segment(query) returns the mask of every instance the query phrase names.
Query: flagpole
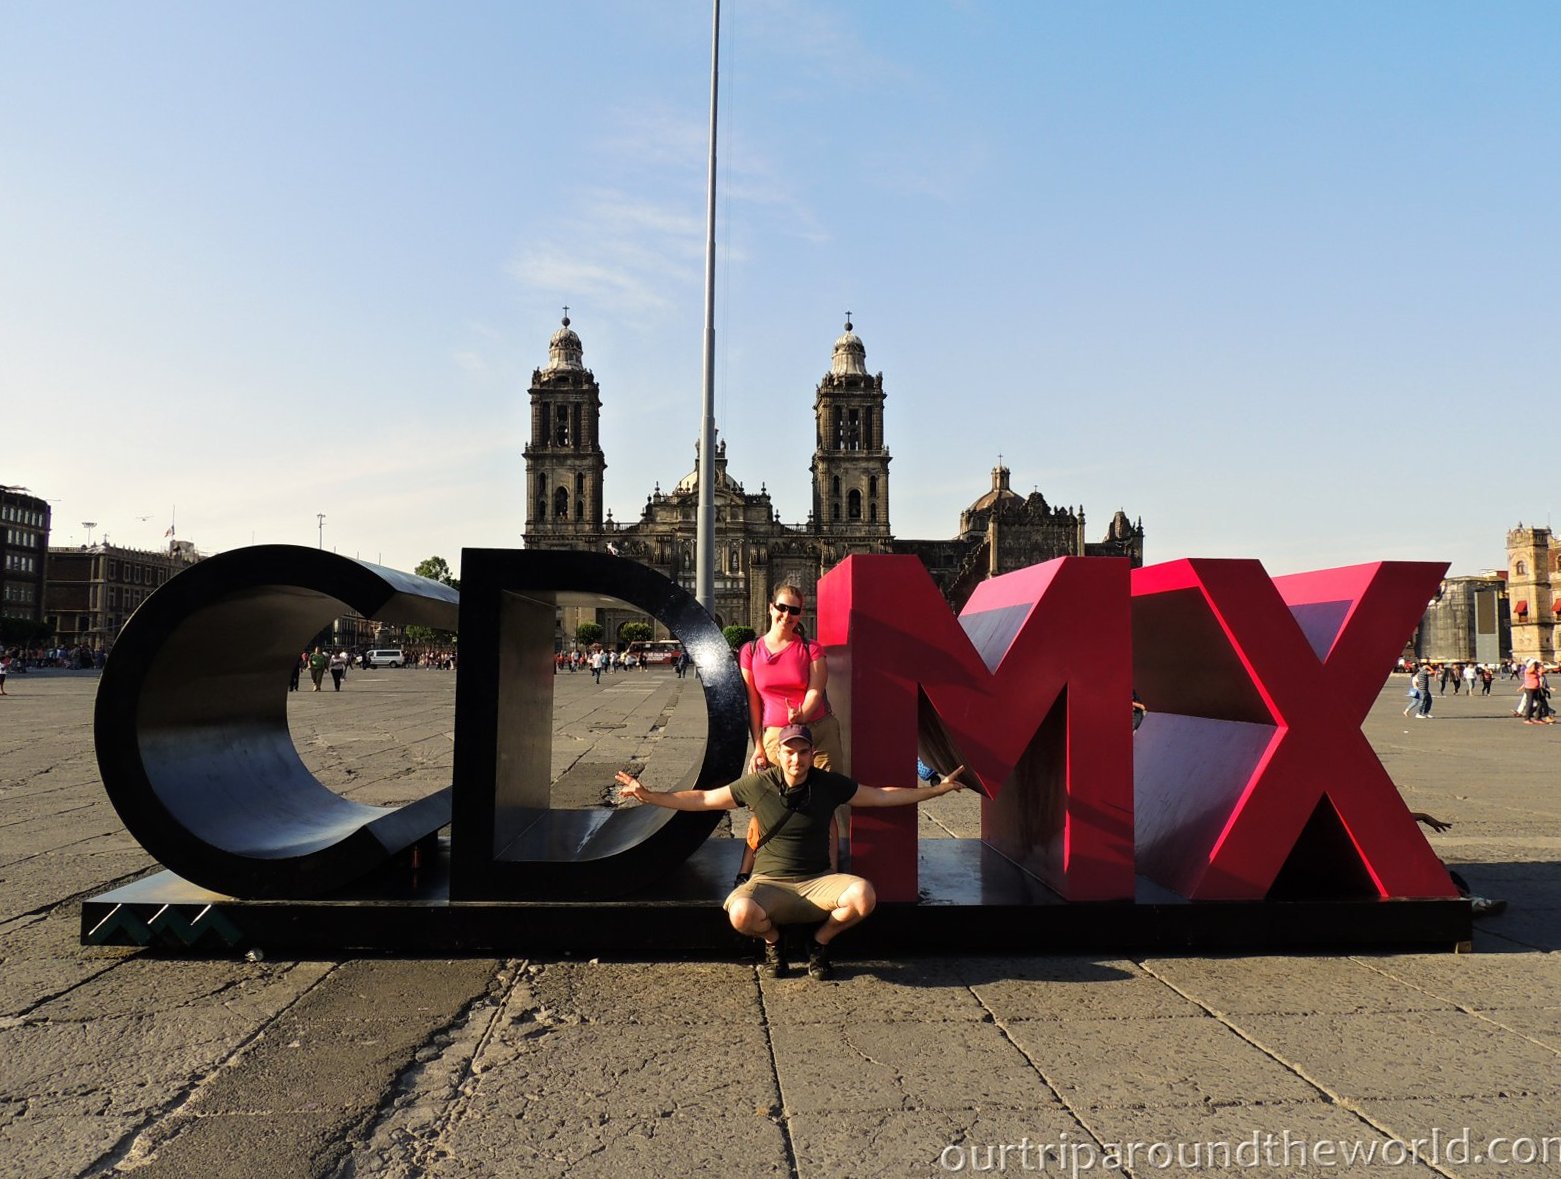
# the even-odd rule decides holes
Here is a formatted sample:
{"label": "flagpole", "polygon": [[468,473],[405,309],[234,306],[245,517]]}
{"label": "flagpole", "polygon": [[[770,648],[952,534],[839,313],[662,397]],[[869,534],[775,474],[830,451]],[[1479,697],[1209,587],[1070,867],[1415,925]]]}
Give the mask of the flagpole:
{"label": "flagpole", "polygon": [[702,424],[697,462],[696,598],[709,613],[714,613],[713,577],[714,567],[714,478],[715,436],[713,382],[715,349],[714,306],[718,72],[720,0],[713,0],[707,200],[707,231],[704,306],[704,347],[702,393]]}

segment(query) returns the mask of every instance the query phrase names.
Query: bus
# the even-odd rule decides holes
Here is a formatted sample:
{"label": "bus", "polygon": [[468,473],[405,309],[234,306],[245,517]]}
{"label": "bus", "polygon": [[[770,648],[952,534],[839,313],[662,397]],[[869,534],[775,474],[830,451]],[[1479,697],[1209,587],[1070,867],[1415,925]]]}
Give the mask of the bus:
{"label": "bus", "polygon": [[638,641],[630,642],[627,653],[635,656],[640,663],[647,665],[671,665],[683,651],[683,643],[673,638],[664,640]]}

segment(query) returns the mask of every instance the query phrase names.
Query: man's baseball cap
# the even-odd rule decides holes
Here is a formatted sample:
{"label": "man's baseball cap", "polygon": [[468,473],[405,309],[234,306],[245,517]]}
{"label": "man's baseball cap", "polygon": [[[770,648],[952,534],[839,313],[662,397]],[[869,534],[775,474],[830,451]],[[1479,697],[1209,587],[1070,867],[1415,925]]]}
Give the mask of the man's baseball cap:
{"label": "man's baseball cap", "polygon": [[814,742],[811,730],[808,726],[800,724],[793,724],[782,729],[778,738],[778,745],[788,746],[800,743],[812,747]]}

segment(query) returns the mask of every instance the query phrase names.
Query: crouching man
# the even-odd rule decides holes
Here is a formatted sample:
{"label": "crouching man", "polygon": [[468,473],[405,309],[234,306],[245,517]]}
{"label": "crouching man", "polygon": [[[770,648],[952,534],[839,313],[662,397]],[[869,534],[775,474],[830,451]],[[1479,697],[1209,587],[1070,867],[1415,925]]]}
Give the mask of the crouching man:
{"label": "crouching man", "polygon": [[621,797],[681,811],[727,810],[747,806],[760,821],[753,876],[728,895],[724,907],[735,930],[764,941],[764,960],[761,970],[768,977],[783,977],[788,968],[778,926],[821,922],[809,950],[807,973],[815,979],[829,978],[833,971],[827,948],[837,935],[866,918],[875,908],[876,896],[871,883],[862,877],[831,871],[830,829],[835,807],[849,802],[854,807],[885,807],[911,805],[963,788],[961,766],[935,786],[904,788],[863,786],[844,775],[813,767],[813,737],[807,725],[790,725],[779,734],[780,763],[713,790],[649,791],[635,778],[622,771],[616,775]]}

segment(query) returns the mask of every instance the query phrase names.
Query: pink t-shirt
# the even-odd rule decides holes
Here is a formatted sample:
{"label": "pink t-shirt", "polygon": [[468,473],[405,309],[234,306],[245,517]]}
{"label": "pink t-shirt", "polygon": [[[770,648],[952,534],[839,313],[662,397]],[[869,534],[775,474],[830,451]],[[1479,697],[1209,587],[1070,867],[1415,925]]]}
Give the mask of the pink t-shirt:
{"label": "pink t-shirt", "polygon": [[[762,700],[762,725],[767,728],[789,725],[788,707],[801,707],[809,685],[812,664],[826,657],[822,645],[812,640],[795,640],[778,654],[771,654],[762,637],[741,647],[739,659],[741,668],[749,672]],[[816,721],[829,712],[826,705],[810,720]]]}

